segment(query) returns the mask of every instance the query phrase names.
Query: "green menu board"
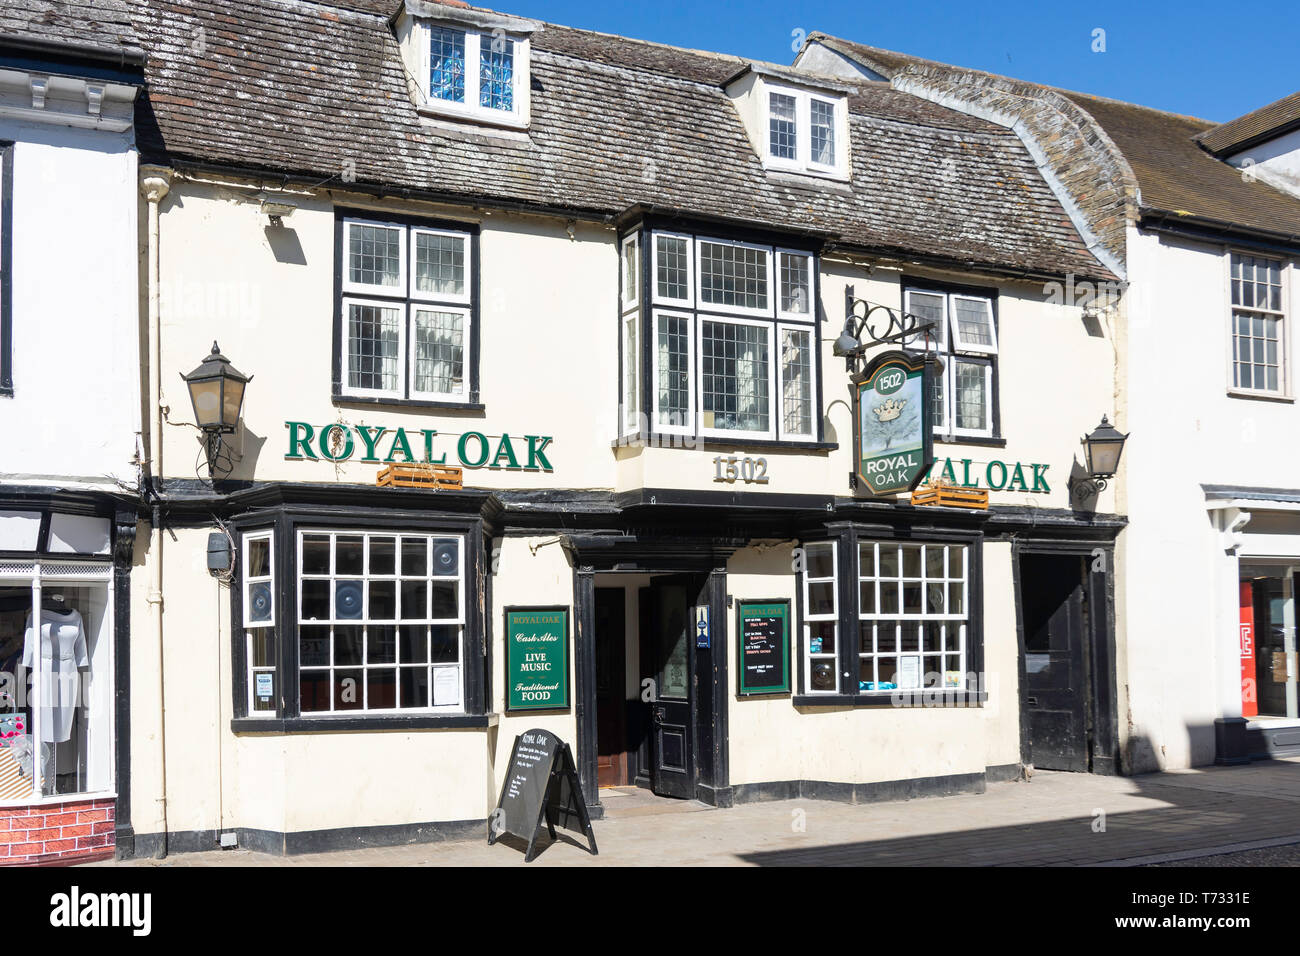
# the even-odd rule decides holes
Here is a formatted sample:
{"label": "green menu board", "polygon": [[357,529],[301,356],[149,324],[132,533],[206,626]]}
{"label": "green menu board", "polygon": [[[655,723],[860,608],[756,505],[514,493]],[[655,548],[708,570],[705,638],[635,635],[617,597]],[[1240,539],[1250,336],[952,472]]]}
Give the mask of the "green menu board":
{"label": "green menu board", "polygon": [[741,696],[786,693],[790,690],[789,651],[789,629],[790,604],[788,600],[742,601],[738,603],[739,662],[738,679],[738,691]]}
{"label": "green menu board", "polygon": [[505,609],[506,645],[506,702],[508,711],[568,709],[569,705],[568,634],[569,609],[565,607],[511,607]]}

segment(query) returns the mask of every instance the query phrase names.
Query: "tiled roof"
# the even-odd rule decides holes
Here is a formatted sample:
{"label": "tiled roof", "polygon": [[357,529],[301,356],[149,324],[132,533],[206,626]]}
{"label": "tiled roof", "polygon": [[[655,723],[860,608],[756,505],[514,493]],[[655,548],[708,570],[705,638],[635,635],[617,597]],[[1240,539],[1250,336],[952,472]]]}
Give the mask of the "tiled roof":
{"label": "tiled roof", "polygon": [[87,52],[109,53],[138,52],[139,44],[126,0],[5,0],[0,6],[0,39],[18,46],[31,42],[71,47]]}
{"label": "tiled roof", "polygon": [[1300,92],[1296,92],[1258,109],[1200,134],[1197,138],[1207,150],[1218,155],[1232,154],[1240,147],[1248,146],[1271,133],[1300,126]]}
{"label": "tiled roof", "polygon": [[857,82],[850,97],[852,188],[764,173],[737,112],[719,85],[749,62],[735,57],[685,50],[546,24],[532,34],[532,112],[528,136],[495,135],[421,120],[411,101],[397,43],[387,23],[395,6],[366,0],[330,3],[295,0],[131,0],[150,60],[136,129],[147,159],[236,166],[328,179],[353,162],[358,185],[612,215],[639,203],[775,228],[836,234],[844,246],[999,271],[1110,277],[1086,247],[1017,137],[1001,127],[903,94],[879,83]]}
{"label": "tiled roof", "polygon": [[[1198,139],[1215,127],[1211,122],[1155,109],[970,70],[962,70],[973,79],[990,78],[1062,95],[1091,115],[1117,147],[1137,178],[1142,208],[1183,217],[1198,217],[1300,242],[1300,199],[1243,176],[1242,172],[1214,158],[1198,145]],[[888,78],[933,67],[954,68],[928,60],[819,34],[810,34],[809,41],[817,40]]]}

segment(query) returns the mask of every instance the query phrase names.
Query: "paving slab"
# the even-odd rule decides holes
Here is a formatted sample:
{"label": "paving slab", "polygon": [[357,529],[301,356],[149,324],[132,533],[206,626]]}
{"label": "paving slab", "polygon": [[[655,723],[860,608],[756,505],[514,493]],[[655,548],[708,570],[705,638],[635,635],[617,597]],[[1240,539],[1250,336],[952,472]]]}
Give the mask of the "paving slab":
{"label": "paving slab", "polygon": [[[601,793],[607,816],[594,824],[600,855],[589,854],[580,835],[563,832],[529,866],[882,866],[1156,865],[1261,849],[1260,861],[1293,859],[1278,848],[1300,843],[1300,757],[1236,767],[1214,767],[1133,777],[1037,772],[1030,781],[990,784],[985,793],[855,805],[798,798],[718,810],[694,801],[666,800],[629,787]],[[102,863],[111,866],[523,866],[522,842],[508,840],[489,847],[484,839],[349,850],[285,857],[237,850],[176,854],[163,859]]]}

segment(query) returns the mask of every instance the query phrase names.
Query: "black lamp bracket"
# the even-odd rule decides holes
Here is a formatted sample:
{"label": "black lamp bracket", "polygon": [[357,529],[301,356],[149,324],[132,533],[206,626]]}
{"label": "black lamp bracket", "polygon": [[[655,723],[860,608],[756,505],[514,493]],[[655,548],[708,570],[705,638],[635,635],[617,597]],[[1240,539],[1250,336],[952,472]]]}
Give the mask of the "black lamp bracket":
{"label": "black lamp bracket", "polygon": [[[930,351],[934,338],[935,323],[924,318],[886,305],[874,303],[855,297],[853,285],[845,288],[845,320],[843,333],[860,343],[851,349],[840,350],[835,353],[844,356],[851,371],[856,369],[858,361],[867,350],[875,346],[902,342],[923,335],[926,351]],[[864,331],[868,339],[863,340]]]}

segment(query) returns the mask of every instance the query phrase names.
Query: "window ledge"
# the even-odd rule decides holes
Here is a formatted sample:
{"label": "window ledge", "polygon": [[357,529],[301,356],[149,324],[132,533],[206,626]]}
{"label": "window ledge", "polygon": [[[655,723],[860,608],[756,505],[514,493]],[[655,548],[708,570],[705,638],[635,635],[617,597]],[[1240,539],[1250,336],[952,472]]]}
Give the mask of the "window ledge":
{"label": "window ledge", "polygon": [[445,107],[426,101],[416,106],[417,112],[420,116],[443,121],[449,121],[460,126],[468,125],[482,127],[486,130],[495,129],[527,131],[529,126],[528,118],[513,113],[507,114],[502,111],[480,110],[465,108]]}
{"label": "window ledge", "polygon": [[339,732],[367,732],[458,729],[484,729],[497,725],[500,716],[494,714],[478,715],[448,714],[444,715],[390,716],[347,716],[305,717],[282,719],[258,718],[236,718],[231,720],[231,730],[235,735],[258,734],[277,735],[299,733]]}
{"label": "window ledge", "polygon": [[796,707],[913,708],[942,707],[971,707],[987,702],[987,691],[964,691],[929,689],[921,689],[913,691],[891,691],[856,694],[808,694],[796,695],[791,699]]}
{"label": "window ledge", "polygon": [[805,450],[823,452],[839,450],[839,442],[826,442],[735,438],[711,436],[694,436],[671,434],[648,434],[637,433],[614,440],[610,444],[611,448],[616,449],[625,447],[662,448],[686,450],[715,449],[738,449]]}
{"label": "window ledge", "polygon": [[486,408],[485,404],[478,402],[466,402],[392,398],[386,397],[369,397],[334,394],[332,398],[334,404],[338,406],[354,405],[359,406],[381,406],[459,410],[474,412],[484,412]]}
{"label": "window ledge", "polygon": [[804,169],[797,169],[781,166],[766,165],[765,170],[767,178],[774,182],[805,187],[816,186],[830,187],[847,193],[851,192],[851,180],[848,174],[816,171]]}
{"label": "window ledge", "polygon": [[998,437],[968,436],[943,436],[935,435],[933,444],[969,445],[1002,448],[1007,447],[1007,439]]}
{"label": "window ledge", "polygon": [[1295,404],[1295,396],[1279,393],[1274,393],[1231,388],[1225,392],[1229,398],[1266,401]]}

